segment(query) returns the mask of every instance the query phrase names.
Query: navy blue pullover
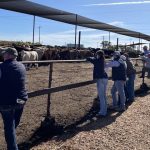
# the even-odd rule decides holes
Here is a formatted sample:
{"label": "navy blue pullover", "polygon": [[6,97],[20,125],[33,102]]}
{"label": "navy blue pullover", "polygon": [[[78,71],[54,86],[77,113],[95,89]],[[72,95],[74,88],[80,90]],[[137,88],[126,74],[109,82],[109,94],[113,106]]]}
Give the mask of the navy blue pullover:
{"label": "navy blue pullover", "polygon": [[26,73],[26,71],[24,65],[22,63],[18,62],[15,60],[7,60],[0,64],[0,69],[2,74],[0,80],[0,105],[15,105],[17,99],[21,99],[26,101],[28,98],[27,91],[25,87]]}
{"label": "navy blue pullover", "polygon": [[90,57],[86,59],[88,60],[86,61],[90,61],[94,66],[93,73],[93,79],[97,79],[108,78],[107,74],[104,69],[104,61],[102,59],[98,59],[94,57]]}
{"label": "navy blue pullover", "polygon": [[119,67],[112,67],[112,80],[115,81],[119,80],[120,81],[126,81],[126,69],[124,64],[120,63]]}

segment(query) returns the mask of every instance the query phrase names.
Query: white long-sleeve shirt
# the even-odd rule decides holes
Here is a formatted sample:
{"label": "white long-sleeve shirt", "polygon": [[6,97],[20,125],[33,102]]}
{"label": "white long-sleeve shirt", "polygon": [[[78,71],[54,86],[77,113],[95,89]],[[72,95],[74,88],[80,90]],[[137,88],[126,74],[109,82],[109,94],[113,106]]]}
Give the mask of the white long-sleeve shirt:
{"label": "white long-sleeve shirt", "polygon": [[150,68],[150,58],[148,57],[142,56],[141,59],[145,61],[145,66],[146,68]]}
{"label": "white long-sleeve shirt", "polygon": [[115,60],[111,61],[105,64],[107,65],[105,66],[106,68],[113,67],[119,67],[120,63],[117,61],[113,61]]}
{"label": "white long-sleeve shirt", "polygon": [[121,62],[123,64],[125,65],[125,68],[127,68],[126,62],[121,59],[119,59],[119,61],[114,60],[109,62],[108,64],[107,62],[105,68],[114,67],[119,67]]}

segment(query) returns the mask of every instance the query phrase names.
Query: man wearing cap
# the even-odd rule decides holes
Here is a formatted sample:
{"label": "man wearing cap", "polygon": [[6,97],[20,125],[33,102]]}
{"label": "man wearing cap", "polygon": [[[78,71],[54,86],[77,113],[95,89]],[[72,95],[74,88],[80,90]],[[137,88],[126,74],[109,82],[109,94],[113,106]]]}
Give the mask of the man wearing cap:
{"label": "man wearing cap", "polygon": [[[125,94],[124,87],[126,79],[126,63],[121,59],[120,58],[120,53],[119,51],[115,51],[113,55],[113,60],[106,64],[106,68],[108,67],[112,67],[112,79],[114,82],[113,86],[111,90],[112,97],[113,101],[113,105],[112,107],[118,111],[124,111],[126,109],[125,106]],[[116,93],[117,92],[118,92],[120,98],[120,102],[118,107],[118,99]]]}
{"label": "man wearing cap", "polygon": [[4,125],[5,140],[6,140],[8,150],[18,150],[18,146],[17,146],[15,129],[19,124],[21,116],[23,111],[23,107],[25,103],[28,98],[27,92],[25,86],[26,75],[26,71],[24,65],[16,60],[16,59],[18,55],[17,50],[14,48],[7,48],[3,53],[4,62],[1,64],[0,65],[0,113],[1,113]]}
{"label": "man wearing cap", "polygon": [[147,46],[145,46],[143,47],[144,55],[145,56],[147,56],[150,52],[150,51],[149,51]]}

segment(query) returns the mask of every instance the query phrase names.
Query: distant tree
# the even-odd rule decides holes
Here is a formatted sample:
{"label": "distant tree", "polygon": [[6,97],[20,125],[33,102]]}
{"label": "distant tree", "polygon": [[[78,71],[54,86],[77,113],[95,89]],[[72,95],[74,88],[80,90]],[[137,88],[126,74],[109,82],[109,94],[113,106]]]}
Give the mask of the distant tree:
{"label": "distant tree", "polygon": [[101,42],[102,48],[107,48],[105,49],[109,48],[110,44],[111,46],[111,42],[107,41],[103,41]]}

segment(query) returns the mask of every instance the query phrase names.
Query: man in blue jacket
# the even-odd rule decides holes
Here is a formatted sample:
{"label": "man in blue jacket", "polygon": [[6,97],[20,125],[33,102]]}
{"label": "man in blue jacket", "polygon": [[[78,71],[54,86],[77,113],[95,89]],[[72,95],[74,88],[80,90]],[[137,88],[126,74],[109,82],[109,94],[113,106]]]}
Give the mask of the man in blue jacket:
{"label": "man in blue jacket", "polygon": [[8,48],[4,51],[3,55],[4,61],[1,65],[0,63],[0,110],[2,117],[4,125],[5,140],[6,140],[8,150],[18,150],[17,142],[16,141],[16,133],[15,129],[19,124],[21,116],[23,111],[23,107],[28,98],[27,91],[25,87],[26,73],[26,71],[24,65],[21,63],[16,61],[18,54],[15,48]]}

